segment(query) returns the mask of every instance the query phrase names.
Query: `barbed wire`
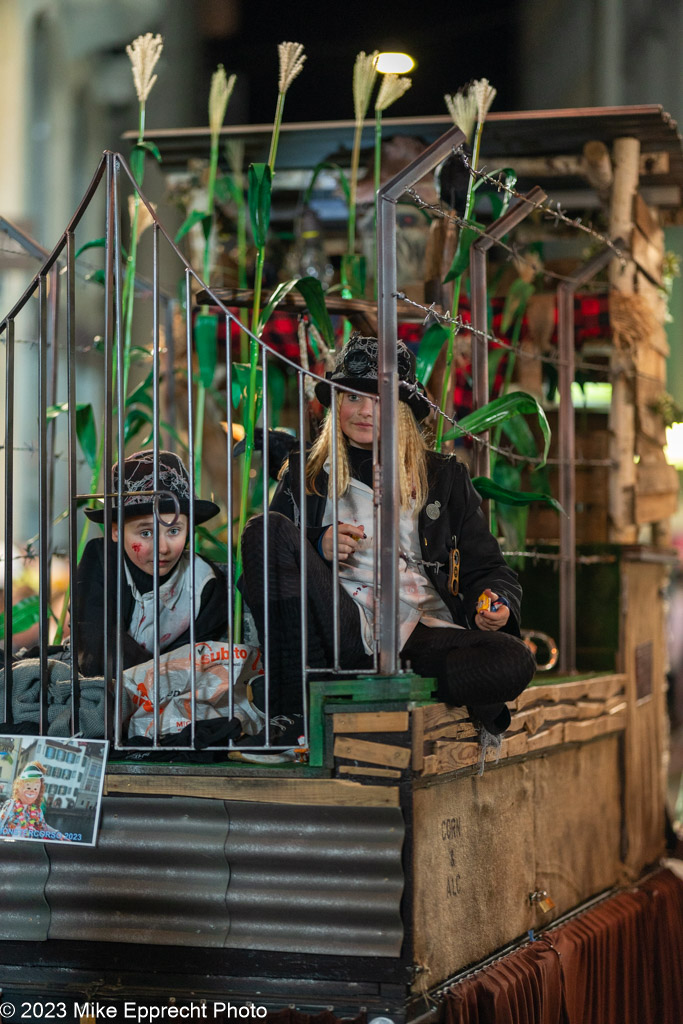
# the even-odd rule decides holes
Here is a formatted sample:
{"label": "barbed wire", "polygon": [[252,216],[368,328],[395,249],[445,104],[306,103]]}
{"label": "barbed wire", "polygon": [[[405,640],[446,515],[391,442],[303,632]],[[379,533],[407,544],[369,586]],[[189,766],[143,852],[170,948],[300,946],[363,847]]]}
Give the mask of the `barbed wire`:
{"label": "barbed wire", "polygon": [[582,218],[570,218],[563,210],[559,201],[549,198],[536,202],[499,179],[482,170],[477,170],[471,164],[462,145],[453,151],[461,160],[470,175],[493,186],[499,193],[503,191],[507,194],[524,202],[532,208],[544,214],[547,219],[552,219],[556,226],[560,223],[564,223],[571,227],[587,234],[611,249],[624,267],[628,261],[628,256],[608,237],[589,224],[584,224]]}
{"label": "barbed wire", "polygon": [[[455,333],[468,332],[515,354],[520,358],[556,366],[563,365],[558,353],[544,354],[540,352],[521,348],[489,332],[476,328],[459,314],[454,317],[438,309],[434,303],[427,306],[409,298],[402,292],[395,292],[392,296],[420,310],[426,314],[422,325],[428,325],[430,318],[455,327]],[[591,370],[614,379],[618,378],[624,371],[624,367],[617,367],[603,363],[596,363],[578,358],[574,361],[574,370]],[[641,380],[664,385],[660,378],[633,368],[633,376]]]}
{"label": "barbed wire", "polygon": [[[409,187],[405,191],[421,210],[428,210],[440,218],[455,223],[458,227],[467,229],[480,237],[491,238],[486,233],[485,229],[438,204],[431,203],[424,199],[413,187]],[[515,243],[509,244],[500,239],[493,239],[494,244],[508,253],[508,261],[525,264],[534,270],[535,275],[565,283],[574,284],[573,278],[545,268],[540,268],[537,262],[525,256],[522,247]]]}
{"label": "barbed wire", "polygon": [[[502,550],[502,554],[506,557],[514,557],[531,558],[534,562],[543,561],[550,561],[556,563],[567,560],[567,556],[556,553],[541,552],[533,550],[518,551]],[[575,555],[575,562],[578,564],[586,565],[605,564],[612,564],[616,562],[616,555],[601,554],[603,555]]]}

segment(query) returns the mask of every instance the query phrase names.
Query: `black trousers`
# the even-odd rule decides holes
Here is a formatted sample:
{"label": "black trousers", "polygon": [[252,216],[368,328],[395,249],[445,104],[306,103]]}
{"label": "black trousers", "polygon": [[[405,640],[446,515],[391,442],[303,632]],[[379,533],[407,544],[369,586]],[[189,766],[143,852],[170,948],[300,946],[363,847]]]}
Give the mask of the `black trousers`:
{"label": "black trousers", "polygon": [[[466,629],[429,627],[419,622],[400,653],[401,661],[421,676],[437,678],[439,698],[452,705],[468,705],[475,716],[493,732],[503,731],[510,719],[503,702],[514,699],[529,683],[535,671],[534,657],[520,638],[498,631],[492,632]],[[285,516],[271,511],[268,515],[268,626],[272,713],[301,712],[301,536],[297,527]],[[334,662],[333,645],[332,570],[310,543],[306,553],[306,587],[308,622],[307,663],[310,670],[330,667]],[[242,538],[243,586],[246,600],[254,617],[262,647],[265,639],[264,518],[259,515],[248,522]],[[358,607],[342,586],[339,590],[340,646],[339,651],[341,669],[372,669],[372,659],[363,648]]]}

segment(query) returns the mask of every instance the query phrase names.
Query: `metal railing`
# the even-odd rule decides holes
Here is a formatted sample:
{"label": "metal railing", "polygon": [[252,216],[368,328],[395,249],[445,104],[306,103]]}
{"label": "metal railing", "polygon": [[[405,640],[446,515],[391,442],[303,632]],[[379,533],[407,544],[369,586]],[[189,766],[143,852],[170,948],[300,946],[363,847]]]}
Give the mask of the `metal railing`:
{"label": "metal railing", "polygon": [[[151,320],[145,345],[151,365],[151,393],[148,397],[155,503],[166,495],[160,479],[160,438],[167,425],[162,421],[161,302],[165,295],[160,283],[162,256],[175,258],[182,272],[183,356],[175,377],[184,380],[186,447],[184,453],[192,493],[196,493],[196,440],[193,429],[195,400],[193,322],[193,293],[204,288],[223,322],[226,339],[226,371],[223,393],[226,422],[225,470],[227,630],[214,639],[229,646],[228,675],[233,679],[239,664],[234,641],[239,634],[234,617],[235,565],[238,543],[231,526],[237,490],[232,450],[234,415],[232,399],[234,376],[229,347],[232,328],[246,333],[259,350],[263,398],[261,424],[265,441],[260,473],[262,500],[252,511],[266,512],[270,487],[267,437],[272,423],[267,376],[273,361],[296,378],[298,451],[301,471],[301,664],[306,665],[308,611],[305,586],[306,563],[304,467],[309,439],[305,414],[305,381],[322,379],[277,352],[251,333],[200,279],[166,231],[120,155],[106,152],[73,218],[52,251],[45,255],[39,272],[0,323],[0,338],[5,342],[5,552],[5,631],[8,638],[3,701],[4,721],[13,719],[13,678],[19,670],[9,656],[13,627],[12,551],[15,531],[13,503],[15,476],[15,337],[17,320],[35,299],[38,304],[38,457],[39,525],[37,534],[39,615],[37,653],[41,690],[35,711],[36,729],[41,735],[49,731],[51,699],[50,572],[54,510],[47,477],[54,460],[54,444],[48,446],[52,406],[66,392],[68,495],[66,511],[70,589],[71,736],[83,733],[82,678],[79,672],[79,651],[87,650],[90,641],[79,618],[79,555],[83,547],[78,509],[88,500],[103,500],[103,553],[102,677],[113,682],[113,707],[108,698],[109,683],[103,683],[102,734],[112,739],[115,749],[128,750],[124,670],[124,598],[127,581],[123,544],[112,541],[112,525],[123,538],[125,485],[122,473],[113,493],[109,484],[111,466],[131,448],[126,421],[125,311],[126,265],[122,243],[123,190],[133,188],[152,219],[149,285]],[[77,343],[76,236],[86,211],[96,200],[103,184],[105,203],[101,393],[102,427],[98,453],[105,490],[84,488],[78,456],[79,436],[78,412],[86,400],[95,406],[93,393],[84,394],[79,375],[81,357]],[[163,643],[160,635],[159,514],[154,515],[154,637],[150,657],[153,672],[151,750],[195,748],[197,740],[198,709],[197,692],[198,672],[195,656],[188,657],[189,735],[177,745],[162,735],[160,716],[165,695],[160,690]],[[271,734],[269,699],[268,581],[264,566],[266,625],[263,649],[265,671],[264,748],[280,749]],[[188,521],[190,595],[194,607],[197,542],[194,504],[190,503]],[[335,559],[333,575],[334,656],[328,672],[340,671],[340,647],[338,597],[339,574]],[[62,376],[49,394],[47,356],[51,344],[63,348]],[[336,451],[333,447],[331,501],[334,517],[337,509]],[[49,277],[60,273],[62,306],[48,287]],[[195,614],[189,613],[189,645],[193,652],[197,643]],[[305,671],[302,680],[305,747],[308,743]],[[332,417],[337,417],[335,394],[352,390],[332,384]],[[235,708],[231,688],[226,713],[230,719]],[[234,745],[232,740],[206,749],[225,749]],[[264,517],[264,550],[268,552],[267,521]],[[375,603],[379,602],[378,577],[375,583]],[[63,313],[64,326],[57,324],[58,313]],[[375,518],[380,499],[375,491]],[[183,432],[176,423],[178,442]],[[49,316],[51,300],[56,312]],[[249,750],[248,740],[239,746]]]}

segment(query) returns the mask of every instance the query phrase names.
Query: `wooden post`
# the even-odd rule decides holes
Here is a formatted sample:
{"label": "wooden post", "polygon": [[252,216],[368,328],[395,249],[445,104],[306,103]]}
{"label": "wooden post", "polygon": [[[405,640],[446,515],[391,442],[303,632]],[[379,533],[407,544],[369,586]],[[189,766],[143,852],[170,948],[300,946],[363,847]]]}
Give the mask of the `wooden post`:
{"label": "wooden post", "polygon": [[[632,381],[623,362],[623,355],[615,345],[611,360],[612,380],[612,399],[609,418],[610,440],[610,457],[616,466],[609,474],[609,503],[610,541],[620,543],[634,543],[638,537],[634,519],[635,479],[635,414]],[[621,138],[615,141],[613,151],[614,175],[610,208],[610,234],[612,238],[622,237],[630,247],[633,227],[633,205],[638,186],[640,149],[639,139]],[[625,294],[632,294],[634,290],[635,266],[629,259],[623,267],[619,261],[613,260],[609,270],[610,287]]]}
{"label": "wooden post", "polygon": [[595,190],[601,202],[606,204],[610,201],[614,174],[608,148],[602,141],[594,140],[585,143],[583,148],[584,168],[584,173],[587,181]]}

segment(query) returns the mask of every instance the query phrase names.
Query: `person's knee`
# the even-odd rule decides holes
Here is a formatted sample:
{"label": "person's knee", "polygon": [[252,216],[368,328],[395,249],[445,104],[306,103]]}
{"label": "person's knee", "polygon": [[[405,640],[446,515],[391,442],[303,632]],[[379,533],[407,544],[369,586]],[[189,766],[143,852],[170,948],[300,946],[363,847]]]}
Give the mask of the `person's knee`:
{"label": "person's knee", "polygon": [[508,666],[508,670],[506,674],[509,691],[503,699],[507,701],[514,700],[527,687],[534,677],[536,669],[536,662],[533,654],[524,641],[517,637],[505,635],[509,642],[506,654],[506,659]]}

